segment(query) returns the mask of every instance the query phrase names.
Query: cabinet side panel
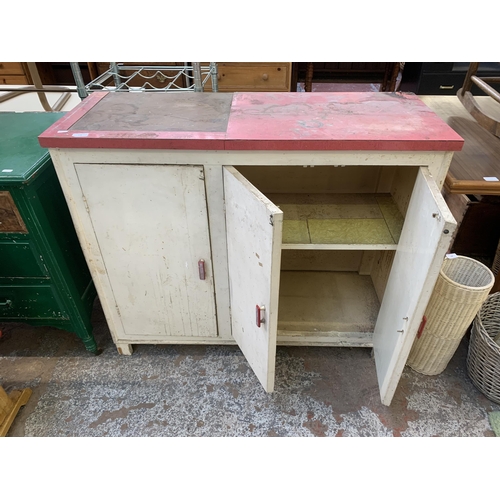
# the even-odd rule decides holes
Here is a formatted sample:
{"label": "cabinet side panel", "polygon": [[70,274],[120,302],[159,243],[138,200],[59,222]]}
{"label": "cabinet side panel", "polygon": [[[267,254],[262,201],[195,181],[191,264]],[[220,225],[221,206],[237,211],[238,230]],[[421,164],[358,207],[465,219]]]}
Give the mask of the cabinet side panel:
{"label": "cabinet side panel", "polygon": [[[171,336],[212,337],[217,335],[213,281],[203,169],[191,166],[78,164],[76,168],[105,266],[125,331],[125,340],[146,339],[161,341]],[[205,272],[204,280],[200,276],[199,263],[202,259]]]}

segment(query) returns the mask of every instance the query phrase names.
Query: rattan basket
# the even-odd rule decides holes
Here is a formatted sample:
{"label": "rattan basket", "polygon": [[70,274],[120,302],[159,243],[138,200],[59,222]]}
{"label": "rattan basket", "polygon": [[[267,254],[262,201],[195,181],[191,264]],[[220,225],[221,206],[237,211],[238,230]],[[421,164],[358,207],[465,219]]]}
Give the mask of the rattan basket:
{"label": "rattan basket", "polygon": [[500,291],[489,296],[480,309],[474,320],[469,345],[467,360],[467,371],[469,376],[474,384],[486,397],[495,402],[500,404],[500,345],[496,342],[500,342]]}
{"label": "rattan basket", "polygon": [[491,267],[492,271],[495,276],[500,272],[500,240],[497,246],[496,251],[493,262]]}
{"label": "rattan basket", "polygon": [[494,283],[493,273],[483,264],[469,257],[459,256],[455,258],[446,258],[443,264],[427,307],[425,313],[426,323],[424,329],[416,338],[409,356],[407,363],[413,370],[426,375],[436,375],[444,371],[479,309],[486,299]]}

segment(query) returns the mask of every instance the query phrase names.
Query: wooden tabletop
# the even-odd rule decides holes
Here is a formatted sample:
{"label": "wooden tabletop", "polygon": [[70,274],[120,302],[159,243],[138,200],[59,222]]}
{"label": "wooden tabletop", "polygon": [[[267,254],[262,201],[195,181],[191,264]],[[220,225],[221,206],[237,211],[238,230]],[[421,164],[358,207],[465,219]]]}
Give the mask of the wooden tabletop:
{"label": "wooden tabletop", "polygon": [[43,147],[72,148],[256,150],[279,150],[422,151],[459,151],[464,143],[461,137],[413,94],[366,92],[336,93],[286,93],[278,92],[238,93],[111,93],[95,92],[38,138]]}
{"label": "wooden tabletop", "polygon": [[[467,111],[456,96],[419,96],[423,102],[433,110],[453,129],[464,139],[464,145],[462,150],[454,153],[445,184],[446,189],[451,193],[490,195],[500,195],[500,181],[484,179],[500,179],[500,139],[482,128]],[[500,121],[500,105],[494,102],[490,97],[475,97],[481,107],[492,116],[497,116]]]}

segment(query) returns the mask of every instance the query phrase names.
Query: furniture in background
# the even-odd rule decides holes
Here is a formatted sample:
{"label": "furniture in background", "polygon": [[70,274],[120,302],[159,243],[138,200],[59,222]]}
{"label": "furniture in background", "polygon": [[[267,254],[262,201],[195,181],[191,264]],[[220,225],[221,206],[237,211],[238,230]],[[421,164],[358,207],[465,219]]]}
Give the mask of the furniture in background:
{"label": "furniture in background", "polygon": [[266,392],[274,389],[276,346],[283,345],[373,347],[382,401],[390,405],[456,224],[440,192],[453,152],[461,148],[463,140],[416,97],[381,93],[237,93],[93,93],[38,138],[50,151],[104,309],[113,340],[121,354],[132,354],[132,344],[238,344]]}
{"label": "furniture in background", "polygon": [[[283,62],[222,62],[214,63],[214,68],[210,70],[210,63],[201,63],[201,77],[202,87],[205,92],[272,91],[290,91],[291,63]],[[131,78],[127,83],[128,86],[142,87],[146,90],[167,88],[174,91],[192,86],[193,82],[193,68],[196,63],[96,63],[98,75],[103,75],[110,70],[110,64],[117,64],[120,75]],[[206,78],[209,72],[213,73],[216,79],[214,84],[212,78]],[[174,86],[167,87],[174,77],[176,78]],[[140,73],[136,72],[138,68],[144,68]],[[186,69],[180,72],[174,68]],[[125,78],[121,78],[122,83]],[[99,90],[96,86],[95,90]]]}
{"label": "furniture in background", "polygon": [[291,90],[296,92],[298,82],[304,82],[304,90],[308,92],[312,91],[312,85],[316,82],[364,83],[375,83],[380,84],[380,92],[393,92],[396,88],[396,82],[400,69],[400,63],[388,62],[293,62],[292,74]]}
{"label": "furniture in background", "polygon": [[49,154],[38,143],[37,136],[54,122],[63,117],[65,113],[18,113],[2,112],[0,116],[0,322],[21,322],[33,325],[48,325],[76,333],[89,351],[97,353],[98,349],[93,335],[90,318],[96,292],[75,231],[67,206]]}
{"label": "furniture in background", "polygon": [[[411,92],[421,95],[456,95],[458,91],[463,85],[469,66],[469,62],[405,62],[400,89],[402,92]],[[489,77],[500,76],[500,63],[479,63],[477,75],[481,77]],[[472,89],[473,95],[486,95],[478,87]],[[498,91],[500,91],[500,84],[497,83],[492,86]]]}
{"label": "furniture in background", "polygon": [[[74,90],[65,87],[57,86],[45,86],[39,71],[39,63],[29,62],[27,63],[0,63],[0,75],[2,70],[9,71],[23,71],[23,77],[18,79],[10,78],[3,78],[2,80],[5,84],[16,85],[15,87],[2,87],[3,95],[0,96],[0,104],[27,92],[36,92],[42,106],[45,111],[61,111],[70,97],[70,92]],[[48,102],[46,92],[56,92],[62,94],[52,107]],[[22,85],[25,83],[29,83],[29,85]]]}
{"label": "furniture in background", "polygon": [[[437,114],[464,139],[464,145],[462,150],[454,154],[445,182],[443,194],[459,226],[451,247],[452,252],[474,258],[488,265],[492,263],[500,237],[500,139],[481,127],[465,108],[457,96],[420,96],[421,100]],[[486,96],[474,97],[481,107],[489,113],[494,114],[498,105],[490,98]]]}
{"label": "furniture in background", "polygon": [[[500,85],[500,75],[494,76],[481,76],[478,74],[481,63],[474,62],[471,63],[462,87],[457,94],[458,98],[467,110],[481,126],[494,135],[500,138],[500,93],[491,86],[495,84]],[[476,87],[481,90],[496,102],[496,109],[495,107],[496,116],[487,112],[479,105],[472,92]]]}
{"label": "furniture in background", "polygon": [[[218,92],[259,92],[264,91],[271,92],[287,92],[291,90],[291,77],[292,63],[288,62],[217,62]],[[211,83],[207,82],[205,88],[206,92],[211,90]]]}

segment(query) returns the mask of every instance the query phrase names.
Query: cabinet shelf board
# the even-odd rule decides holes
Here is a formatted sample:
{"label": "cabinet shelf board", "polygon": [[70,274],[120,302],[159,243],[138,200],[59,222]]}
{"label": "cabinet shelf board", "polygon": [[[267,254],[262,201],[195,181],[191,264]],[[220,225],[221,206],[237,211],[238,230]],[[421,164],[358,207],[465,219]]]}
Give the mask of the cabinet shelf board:
{"label": "cabinet shelf board", "polygon": [[282,330],[278,330],[277,345],[315,346],[346,347],[373,347],[373,332],[320,332],[322,333],[303,331],[291,332]]}
{"label": "cabinet shelf board", "polygon": [[373,332],[380,306],[379,301],[370,276],[361,276],[356,272],[290,271],[281,271],[278,322],[278,331],[281,336],[299,336],[308,331],[307,335],[320,337],[352,332],[363,333]]}
{"label": "cabinet shelf board", "polygon": [[387,194],[280,194],[266,195],[284,212],[282,248],[355,249],[396,249],[403,225],[404,219],[391,196]]}

